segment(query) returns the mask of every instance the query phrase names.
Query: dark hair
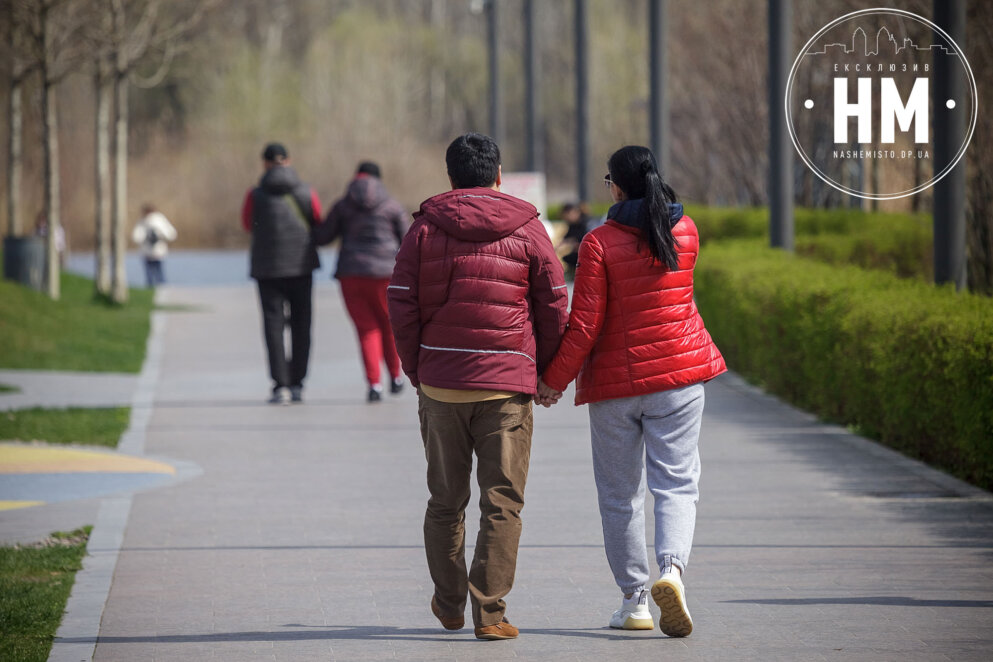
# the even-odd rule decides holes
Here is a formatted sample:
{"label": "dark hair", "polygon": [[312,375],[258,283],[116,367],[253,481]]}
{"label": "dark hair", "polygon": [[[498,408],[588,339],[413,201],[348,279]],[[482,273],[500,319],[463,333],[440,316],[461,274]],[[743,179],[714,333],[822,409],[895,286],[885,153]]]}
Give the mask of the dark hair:
{"label": "dark hair", "polygon": [[262,158],[267,161],[274,162],[288,158],[288,153],[284,145],[275,142],[266,145],[262,154]]}
{"label": "dark hair", "polygon": [[500,164],[500,154],[499,147],[490,137],[477,133],[467,133],[455,139],[449,146],[446,153],[447,172],[455,188],[491,187],[496,181]]}
{"label": "dark hair", "polygon": [[642,228],[647,235],[649,248],[654,258],[672,271],[678,268],[677,242],[673,236],[670,218],[669,204],[676,202],[676,195],[669,185],[663,180],[655,158],[650,149],[640,146],[626,146],[616,151],[608,160],[608,168],[611,179],[626,195],[629,199],[644,199],[641,208],[641,218]]}
{"label": "dark hair", "polygon": [[381,178],[381,173],[379,165],[374,162],[368,161],[364,161],[359,164],[355,174],[364,174],[376,177],[377,178]]}

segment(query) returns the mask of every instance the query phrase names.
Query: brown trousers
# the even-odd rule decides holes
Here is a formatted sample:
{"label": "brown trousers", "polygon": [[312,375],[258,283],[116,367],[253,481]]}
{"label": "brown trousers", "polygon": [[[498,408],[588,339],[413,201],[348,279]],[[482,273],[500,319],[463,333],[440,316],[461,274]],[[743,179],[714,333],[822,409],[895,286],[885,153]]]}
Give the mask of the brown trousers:
{"label": "brown trousers", "polygon": [[[467,595],[471,598],[473,624],[479,628],[502,622],[506,608],[503,598],[511,591],[515,575],[525,486],[529,464],[533,425],[531,397],[523,394],[506,399],[466,403],[445,403],[433,400],[421,393],[419,397],[419,416],[427,463],[427,481],[430,494],[424,524],[425,547],[430,574],[435,586],[435,597],[442,613],[447,615],[464,614]],[[477,480],[480,490],[480,526],[471,567],[466,573],[464,511],[469,501],[473,454],[477,456]]]}

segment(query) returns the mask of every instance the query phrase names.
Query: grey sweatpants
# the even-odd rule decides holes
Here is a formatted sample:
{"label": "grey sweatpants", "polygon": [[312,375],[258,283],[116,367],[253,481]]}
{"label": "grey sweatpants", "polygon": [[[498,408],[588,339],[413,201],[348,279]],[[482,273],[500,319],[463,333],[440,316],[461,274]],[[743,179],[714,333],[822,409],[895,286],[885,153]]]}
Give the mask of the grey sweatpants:
{"label": "grey sweatpants", "polygon": [[645,487],[643,472],[655,500],[655,553],[660,569],[670,564],[683,569],[688,562],[695,526],[700,468],[698,441],[704,404],[703,383],[650,394],[591,403],[589,408],[595,481],[597,486],[606,555],[617,584],[625,594],[640,590],[649,580],[644,511]]}

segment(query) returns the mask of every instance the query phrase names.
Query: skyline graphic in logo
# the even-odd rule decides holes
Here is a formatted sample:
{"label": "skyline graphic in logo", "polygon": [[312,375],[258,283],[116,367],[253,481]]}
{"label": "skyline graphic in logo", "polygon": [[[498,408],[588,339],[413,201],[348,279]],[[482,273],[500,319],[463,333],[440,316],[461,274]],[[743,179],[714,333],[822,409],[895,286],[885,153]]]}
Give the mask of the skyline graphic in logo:
{"label": "skyline graphic in logo", "polygon": [[891,45],[894,55],[898,55],[902,50],[911,49],[918,51],[935,52],[945,55],[953,55],[957,54],[944,44],[932,44],[926,48],[922,48],[913,42],[910,37],[904,37],[902,46],[894,35],[885,25],[877,30],[874,50],[869,50],[869,39],[863,27],[858,27],[852,32],[851,43],[851,48],[847,47],[845,43],[836,43],[824,44],[819,51],[811,49],[806,55],[828,55],[839,50],[841,54],[851,54],[858,53],[859,37],[861,34],[862,54],[866,56],[878,56],[886,53],[885,48]]}
{"label": "skyline graphic in logo", "polygon": [[[853,12],[831,22],[810,39],[797,56],[787,82],[785,112],[791,139],[803,161],[821,181],[847,194],[868,199],[886,200],[909,196],[929,188],[957,164],[968,146],[978,114],[975,80],[966,58],[950,36],[930,21],[907,11],[880,8]],[[966,129],[960,137],[955,157],[947,163],[935,163],[934,128],[948,122],[953,113],[964,113]],[[935,98],[942,86],[935,81],[936,72],[959,69],[966,83],[964,91]]]}

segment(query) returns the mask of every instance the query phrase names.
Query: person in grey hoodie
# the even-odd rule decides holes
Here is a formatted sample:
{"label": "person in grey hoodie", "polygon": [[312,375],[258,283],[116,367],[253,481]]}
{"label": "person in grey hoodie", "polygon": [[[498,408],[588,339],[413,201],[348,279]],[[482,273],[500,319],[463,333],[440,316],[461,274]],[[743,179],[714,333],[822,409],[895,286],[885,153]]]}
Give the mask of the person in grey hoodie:
{"label": "person in grey hoodie", "polygon": [[312,235],[316,244],[324,245],[340,238],[341,243],[334,277],[339,280],[344,301],[357,332],[365,373],[369,388],[367,399],[370,403],[381,401],[383,390],[381,382],[381,364],[385,361],[391,379],[390,392],[395,395],[402,392],[404,382],[388,314],[387,287],[394,268],[397,251],[410,223],[410,216],[400,203],[390,197],[381,179],[380,167],[375,163],[367,161],[359,164],[355,177],[349,184],[345,195],[332,206],[323,224],[314,228]]}
{"label": "person in grey hoodie", "polygon": [[[264,172],[258,185],[248,192],[242,210],[243,229],[251,233],[251,277],[257,280],[273,389],[269,402],[276,405],[302,401],[303,380],[306,376],[310,353],[312,309],[312,272],[321,265],[309,232],[321,222],[320,201],[315,191],[301,180],[290,164],[286,148],[277,142],[265,146],[262,156]],[[288,325],[291,333],[291,356],[288,360],[284,339],[284,330]]]}

